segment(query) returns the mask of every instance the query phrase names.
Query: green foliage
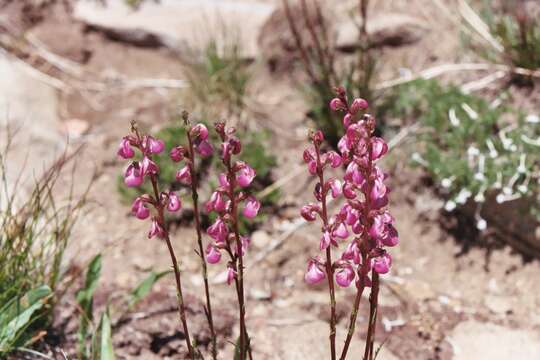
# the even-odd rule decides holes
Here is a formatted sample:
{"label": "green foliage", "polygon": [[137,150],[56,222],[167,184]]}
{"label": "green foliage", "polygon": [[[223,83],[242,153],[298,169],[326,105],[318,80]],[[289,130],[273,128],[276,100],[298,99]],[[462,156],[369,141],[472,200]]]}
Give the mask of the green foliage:
{"label": "green foliage", "polygon": [[394,110],[398,114],[419,120],[421,127],[417,148],[419,153],[413,154],[413,160],[427,169],[441,186],[450,199],[446,206],[449,210],[471,199],[478,203],[482,203],[487,193],[498,193],[497,201],[501,202],[521,197],[537,199],[539,195],[540,145],[540,124],[534,116],[527,117],[509,106],[494,107],[482,98],[462,93],[457,87],[443,87],[435,81],[419,80],[399,88]]}
{"label": "green foliage", "polygon": [[533,70],[540,68],[540,20],[528,13],[524,7],[520,4],[506,5],[500,10],[496,10],[491,2],[485,1],[481,9],[480,14],[487,25],[491,34],[497,42],[501,44],[503,48],[503,53],[496,51],[488,45],[482,44],[469,37],[465,37],[467,44],[480,55],[490,61],[498,63],[505,63],[517,67]]}
{"label": "green foliage", "polygon": [[11,299],[0,308],[0,356],[5,355],[16,349],[28,345],[31,340],[30,333],[27,331],[39,317],[39,310],[43,308],[47,301],[52,296],[52,292],[49,287],[45,285],[31,290],[22,296]]}
{"label": "green foliage", "polygon": [[[18,313],[12,315],[11,319],[17,318],[17,324],[23,324],[14,330],[13,325],[5,322],[8,312],[1,311],[0,332],[2,339],[0,355],[25,345],[28,340],[33,338],[37,332],[49,326],[54,308],[63,292],[58,290],[58,284],[63,278],[62,264],[64,252],[70,238],[72,229],[86,201],[87,191],[76,199],[71,188],[63,194],[62,202],[54,193],[59,179],[64,174],[64,170],[71,158],[64,154],[40,177],[24,185],[31,185],[29,192],[24,191],[18,182],[8,184],[7,167],[9,156],[8,150],[0,154],[0,248],[0,309],[6,309],[13,304],[21,304],[17,309]],[[45,289],[52,294],[44,295]]]}
{"label": "green foliage", "polygon": [[[100,281],[102,266],[102,255],[98,253],[90,262],[86,271],[85,281],[83,287],[77,292],[76,297],[80,312],[78,336],[79,344],[79,352],[78,357],[81,359],[104,360],[114,360],[115,358],[112,342],[111,308],[108,303],[105,309],[101,314],[99,324],[94,324],[94,295]],[[126,296],[126,301],[122,305],[118,319],[122,319],[123,316],[133,309],[136,304],[149,294],[155,284],[170,271],[165,271],[157,273],[153,271]]]}

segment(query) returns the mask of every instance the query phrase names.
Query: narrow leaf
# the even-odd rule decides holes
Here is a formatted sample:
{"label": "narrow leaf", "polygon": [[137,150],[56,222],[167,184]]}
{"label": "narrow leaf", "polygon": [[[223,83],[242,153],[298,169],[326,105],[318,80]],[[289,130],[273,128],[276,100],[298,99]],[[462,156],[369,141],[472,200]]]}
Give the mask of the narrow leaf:
{"label": "narrow leaf", "polygon": [[128,303],[128,308],[130,309],[134,306],[147,295],[151,290],[154,285],[164,276],[170,272],[170,270],[157,273],[153,271],[141,282],[139,284],[135,289],[131,291],[130,296]]}

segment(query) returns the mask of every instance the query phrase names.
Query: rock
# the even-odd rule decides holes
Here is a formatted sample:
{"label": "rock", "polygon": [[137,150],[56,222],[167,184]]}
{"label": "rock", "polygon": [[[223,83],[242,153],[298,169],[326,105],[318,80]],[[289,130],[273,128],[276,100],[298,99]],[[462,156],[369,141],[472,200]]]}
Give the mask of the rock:
{"label": "rock", "polygon": [[89,122],[79,119],[71,119],[63,122],[62,127],[63,132],[71,139],[75,139],[79,138],[87,132],[89,128]]}
{"label": "rock", "polygon": [[[22,171],[23,187],[25,182],[29,184],[44,171],[57,155],[61,154],[65,144],[65,138],[58,132],[59,126],[57,111],[58,107],[58,102],[56,90],[33,77],[23,70],[22,65],[17,64],[14,60],[0,55],[0,111],[0,127],[9,126],[16,134],[13,138],[11,148],[7,158],[8,166],[7,178],[9,183],[13,183]],[[2,128],[0,139],[0,148],[3,149],[7,142],[5,128]]]}
{"label": "rock", "polygon": [[509,298],[504,296],[490,295],[486,295],[484,300],[484,304],[492,311],[498,314],[505,314],[512,310],[512,304]]}
{"label": "rock", "polygon": [[[368,19],[367,30],[372,47],[393,46],[398,46],[415,43],[416,41],[420,40],[422,36],[428,29],[426,25],[418,19],[404,14],[383,14]],[[358,47],[359,31],[358,24],[361,21],[357,19],[348,19],[341,22],[337,29],[337,35],[336,46],[339,50],[348,51],[354,50]]]}
{"label": "rock", "polygon": [[454,360],[472,360],[483,359],[496,360],[519,359],[540,359],[540,337],[537,331],[521,329],[513,329],[489,323],[483,323],[473,320],[463,322],[455,327],[449,339],[454,351]]}
{"label": "rock", "polygon": [[[300,55],[294,38],[290,28],[284,7],[279,6],[268,19],[264,25],[258,39],[260,46],[262,56],[274,71],[278,71],[289,70],[292,63],[298,59]],[[309,49],[313,49],[314,45],[308,29],[305,25],[307,19],[313,26],[314,30],[319,34],[322,30],[322,24],[313,6],[308,6],[307,13],[303,12],[299,2],[289,1],[291,17],[295,20],[300,37],[305,47]],[[324,16],[324,21],[329,39],[331,43],[335,43],[335,32],[332,25],[328,19],[333,19],[333,12],[328,7],[324,7],[321,12]]]}
{"label": "rock", "polygon": [[254,58],[259,52],[257,38],[263,24],[273,11],[275,6],[270,3],[241,0],[225,0],[221,1],[209,0],[162,0],[158,2],[146,1],[136,11],[126,5],[125,0],[108,0],[106,7],[95,1],[78,1],[74,6],[74,16],[88,25],[90,29],[96,29],[102,31],[108,36],[116,40],[129,42],[137,46],[166,47],[176,52],[182,53],[193,50],[199,51],[214,39],[217,43],[218,50],[222,50],[236,42],[240,45],[241,56],[248,58]]}

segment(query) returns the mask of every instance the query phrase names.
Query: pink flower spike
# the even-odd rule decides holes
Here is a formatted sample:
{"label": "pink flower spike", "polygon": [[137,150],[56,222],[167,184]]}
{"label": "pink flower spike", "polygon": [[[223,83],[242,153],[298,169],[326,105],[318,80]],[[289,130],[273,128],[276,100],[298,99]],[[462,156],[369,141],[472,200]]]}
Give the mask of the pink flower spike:
{"label": "pink flower spike", "polygon": [[319,268],[319,264],[312,260],[310,260],[308,264],[308,269],[306,273],[304,278],[307,283],[311,285],[317,284],[325,278],[325,272],[324,272]]}
{"label": "pink flower spike", "polygon": [[154,137],[148,136],[146,139],[146,147],[147,151],[151,154],[158,154],[162,152],[164,150],[165,146],[163,140],[152,138]]}
{"label": "pink flower spike", "polygon": [[159,173],[159,168],[157,164],[149,158],[145,156],[142,161],[142,167],[144,175],[156,174]]}
{"label": "pink flower spike", "polygon": [[190,131],[190,135],[194,138],[195,138],[199,141],[205,141],[208,137],[208,130],[207,128],[204,124],[200,123],[192,127]]}
{"label": "pink flower spike", "polygon": [[176,172],[176,180],[186,185],[190,185],[191,183],[191,173],[190,169],[188,165],[185,165],[185,166]]}
{"label": "pink flower spike", "polygon": [[333,111],[344,110],[346,109],[346,107],[344,103],[339,98],[335,98],[330,101],[330,107]]}
{"label": "pink flower spike", "polygon": [[204,140],[205,141],[201,141],[196,147],[196,150],[201,156],[206,157],[212,155],[213,151],[214,150],[212,146],[208,141]]}
{"label": "pink flower spike", "polygon": [[118,149],[117,154],[124,159],[128,159],[133,157],[135,153],[131,146],[129,139],[126,137],[124,137],[121,142]]}
{"label": "pink flower spike", "polygon": [[240,169],[238,173],[236,178],[240,186],[245,188],[251,184],[256,175],[255,170],[248,165],[246,164],[245,166]]}
{"label": "pink flower spike", "polygon": [[368,108],[368,102],[364,99],[360,98],[356,98],[352,103],[350,107],[350,111],[353,115],[357,113],[358,111],[365,110]]}
{"label": "pink flower spike", "polygon": [[392,262],[392,258],[391,257],[388,253],[384,253],[384,254],[380,256],[373,259],[373,268],[377,273],[382,274],[386,274],[389,270],[391,266]]}
{"label": "pink flower spike", "polygon": [[233,268],[229,266],[228,268],[227,279],[227,284],[229,285],[233,282],[236,277],[237,273]]}
{"label": "pink flower spike", "polygon": [[143,183],[144,179],[144,175],[140,163],[136,162],[134,162],[129,165],[126,170],[124,176],[124,180],[125,184],[129,187],[137,187],[141,185]]}
{"label": "pink flower spike", "polygon": [[221,258],[221,252],[216,248],[210,244],[208,244],[206,251],[206,258],[207,262],[211,264],[215,264],[219,262]]}
{"label": "pink flower spike", "polygon": [[337,271],[335,276],[337,284],[342,287],[349,287],[355,277],[355,274],[353,268],[349,265],[344,266],[344,267]]}
{"label": "pink flower spike", "polygon": [[133,203],[132,208],[132,214],[136,216],[139,219],[143,220],[149,217],[150,211],[145,205],[145,200],[141,197],[137,197]]}
{"label": "pink flower spike", "polygon": [[172,148],[169,155],[170,155],[170,158],[175,162],[179,162],[183,160],[185,156],[185,148],[181,146],[177,146],[173,148]]}
{"label": "pink flower spike", "polygon": [[148,234],[148,237],[149,239],[155,237],[153,236],[158,236],[159,238],[163,238],[165,234],[165,232],[164,230],[157,220],[157,218],[153,218],[152,221],[150,230]]}
{"label": "pink flower spike", "polygon": [[181,202],[179,198],[176,193],[171,191],[168,195],[168,201],[167,208],[169,212],[174,212],[178,211],[181,207]]}
{"label": "pink flower spike", "polygon": [[257,216],[259,210],[261,205],[259,201],[255,198],[255,197],[251,196],[247,198],[243,211],[243,215],[247,218],[251,219]]}
{"label": "pink flower spike", "polygon": [[372,151],[371,152],[372,160],[376,160],[381,158],[382,157],[386,154],[388,150],[388,146],[385,141],[381,138],[377,137],[373,137],[371,140]]}

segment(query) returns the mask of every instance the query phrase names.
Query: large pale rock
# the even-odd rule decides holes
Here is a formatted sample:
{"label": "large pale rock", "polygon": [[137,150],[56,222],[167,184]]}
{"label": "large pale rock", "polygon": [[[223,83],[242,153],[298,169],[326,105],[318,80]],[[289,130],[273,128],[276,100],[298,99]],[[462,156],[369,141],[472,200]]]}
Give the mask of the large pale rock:
{"label": "large pale rock", "polygon": [[56,155],[60,155],[65,143],[65,139],[59,132],[59,125],[57,113],[58,102],[56,90],[33,77],[15,60],[0,54],[0,147],[3,152],[7,139],[6,125],[17,133],[12,139],[12,143],[7,159],[7,175],[8,183],[14,184],[21,171],[23,175],[20,179],[29,183],[43,171]]}
{"label": "large pale rock", "polygon": [[274,9],[275,5],[265,2],[243,0],[162,0],[157,3],[150,1],[144,2],[138,10],[134,10],[127,6],[125,0],[109,0],[105,7],[97,1],[84,0],[76,3],[74,11],[75,17],[93,27],[103,30],[110,36],[119,40],[127,41],[142,46],[164,46],[181,53],[190,50],[201,50],[210,40],[215,40],[220,50],[234,42],[240,44],[240,50],[242,57],[253,58],[259,53],[257,39],[260,29]]}
{"label": "large pale rock", "polygon": [[[366,29],[369,37],[371,46],[375,47],[388,46],[399,46],[413,43],[421,39],[422,36],[428,29],[425,23],[411,16],[402,14],[383,14],[369,18]],[[351,50],[359,47],[359,19],[350,19],[350,18],[339,23],[337,30],[337,34],[336,47],[341,50]]]}
{"label": "large pale rock", "polygon": [[540,336],[538,331],[513,329],[489,323],[483,323],[473,320],[464,322],[455,327],[449,340],[453,347],[454,351],[454,360],[474,360],[483,359],[496,360],[519,359],[540,359]]}

